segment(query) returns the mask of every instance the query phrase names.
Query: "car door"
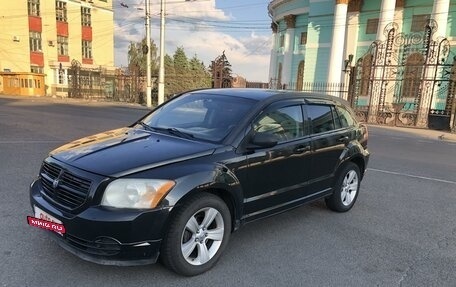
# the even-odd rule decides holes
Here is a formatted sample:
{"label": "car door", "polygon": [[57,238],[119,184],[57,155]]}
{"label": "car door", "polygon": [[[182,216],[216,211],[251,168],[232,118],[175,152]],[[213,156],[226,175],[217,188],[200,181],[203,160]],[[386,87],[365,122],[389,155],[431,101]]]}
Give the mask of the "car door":
{"label": "car door", "polygon": [[282,206],[298,198],[302,197],[309,174],[311,141],[303,124],[302,100],[277,103],[269,107],[254,120],[250,137],[257,133],[268,133],[277,137],[277,145],[269,148],[253,148],[247,158],[248,164],[245,171],[247,181],[243,184],[244,196],[244,213],[246,217],[264,214]]}
{"label": "car door", "polygon": [[321,192],[330,188],[332,184],[336,170],[343,156],[344,151],[349,141],[350,136],[347,129],[342,127],[333,104],[328,103],[305,104],[305,109],[311,128],[312,150],[312,167],[309,172],[311,183],[310,189],[314,192]]}

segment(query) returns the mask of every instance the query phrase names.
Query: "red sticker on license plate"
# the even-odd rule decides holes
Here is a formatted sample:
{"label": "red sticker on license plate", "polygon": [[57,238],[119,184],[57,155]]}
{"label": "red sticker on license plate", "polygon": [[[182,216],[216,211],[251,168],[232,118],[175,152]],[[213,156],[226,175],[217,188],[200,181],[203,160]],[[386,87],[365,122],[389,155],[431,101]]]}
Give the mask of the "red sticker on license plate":
{"label": "red sticker on license plate", "polygon": [[65,233],[65,228],[63,224],[56,223],[54,222],[48,221],[30,216],[27,216],[27,220],[29,225],[35,227],[41,228],[54,231],[63,234]]}

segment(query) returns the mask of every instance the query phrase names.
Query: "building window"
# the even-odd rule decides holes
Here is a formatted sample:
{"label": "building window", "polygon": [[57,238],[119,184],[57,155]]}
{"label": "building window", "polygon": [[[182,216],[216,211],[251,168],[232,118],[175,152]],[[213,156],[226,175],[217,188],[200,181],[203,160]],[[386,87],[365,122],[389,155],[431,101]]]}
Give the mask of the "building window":
{"label": "building window", "polygon": [[63,22],[67,22],[67,3],[62,1],[56,1],[56,20],[59,21]]}
{"label": "building window", "polygon": [[64,84],[65,82],[65,71],[63,69],[59,69],[58,71],[57,69],[58,77],[58,84]]}
{"label": "building window", "polygon": [[87,7],[81,7],[81,18],[82,26],[91,26],[91,9]]}
{"label": "building window", "polygon": [[68,56],[69,55],[68,50],[68,37],[61,36],[57,36],[58,51],[58,55],[64,56]]}
{"label": "building window", "polygon": [[302,91],[303,89],[303,85],[304,71],[304,67],[305,63],[304,61],[300,61],[298,67],[297,77],[297,81],[296,90],[298,91]]}
{"label": "building window", "polygon": [[421,86],[425,61],[424,56],[420,53],[412,53],[407,59],[405,66],[404,78],[403,83],[401,97],[400,101],[405,101],[415,98],[420,94],[420,90]]}
{"label": "building window", "polygon": [[365,56],[364,56],[361,63],[361,72],[360,91],[360,95],[363,96],[368,96],[370,84],[372,67],[373,63],[373,55],[369,54]]}
{"label": "building window", "polygon": [[28,15],[31,16],[40,16],[40,0],[28,0]]}
{"label": "building window", "polygon": [[37,32],[29,32],[30,51],[39,52],[43,51],[42,50],[42,44],[41,37],[41,33]]}
{"label": "building window", "polygon": [[372,19],[368,19],[367,21],[366,30],[366,34],[376,34],[377,32],[379,20],[378,18],[374,18]]}
{"label": "building window", "polygon": [[306,45],[307,41],[307,32],[301,32],[300,41],[300,45]]}
{"label": "building window", "polygon": [[35,66],[31,66],[30,69],[31,67],[31,71],[32,73],[36,73],[43,74],[44,73],[44,69],[43,67]]}
{"label": "building window", "polygon": [[428,23],[429,18],[430,20],[430,15],[428,14],[423,14],[419,15],[413,15],[411,28],[411,32],[417,32],[424,31],[425,27]]}
{"label": "building window", "polygon": [[92,59],[92,43],[91,41],[87,41],[83,40],[82,43],[82,57],[86,59]]}

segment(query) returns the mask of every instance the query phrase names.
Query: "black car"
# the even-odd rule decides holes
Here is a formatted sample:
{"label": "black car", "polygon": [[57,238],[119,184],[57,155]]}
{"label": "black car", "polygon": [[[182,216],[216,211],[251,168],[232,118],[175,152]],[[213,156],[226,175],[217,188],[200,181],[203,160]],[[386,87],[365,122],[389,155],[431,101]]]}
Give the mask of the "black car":
{"label": "black car", "polygon": [[166,266],[182,275],[196,275],[209,269],[216,263],[227,244],[231,233],[247,222],[284,211],[323,197],[329,209],[339,212],[349,211],[354,206],[369,157],[366,127],[355,120],[355,116],[345,101],[335,97],[308,93],[250,89],[208,89],[183,93],[160,106],[131,126],[109,131],[72,142],[55,150],[44,160],[38,177],[31,185],[30,197],[34,215],[28,218],[28,224],[50,230],[62,247],[83,259],[102,264],[131,265],[154,263],[159,257]]}

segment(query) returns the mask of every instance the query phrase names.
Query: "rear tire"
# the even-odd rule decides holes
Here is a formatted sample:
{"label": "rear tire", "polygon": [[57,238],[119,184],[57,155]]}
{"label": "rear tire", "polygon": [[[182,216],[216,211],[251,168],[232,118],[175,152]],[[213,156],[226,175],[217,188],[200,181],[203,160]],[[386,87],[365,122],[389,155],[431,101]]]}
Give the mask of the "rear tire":
{"label": "rear tire", "polygon": [[358,196],[360,185],[361,180],[359,167],[353,162],[349,162],[343,166],[339,174],[336,184],[334,188],[334,192],[331,196],[326,198],[325,201],[328,208],[334,211],[339,212],[347,212],[352,208],[355,203]]}
{"label": "rear tire", "polygon": [[231,215],[229,210],[223,200],[213,194],[205,193],[200,193],[192,196],[183,203],[173,214],[169,224],[168,231],[162,244],[161,253],[161,259],[165,266],[179,274],[187,276],[192,276],[200,274],[212,268],[216,263],[228,243],[231,231]]}

